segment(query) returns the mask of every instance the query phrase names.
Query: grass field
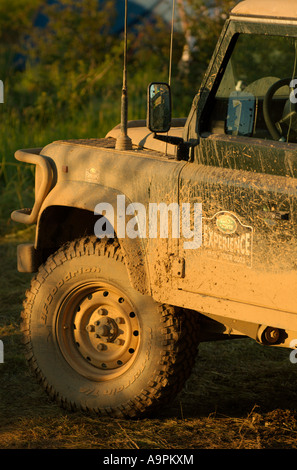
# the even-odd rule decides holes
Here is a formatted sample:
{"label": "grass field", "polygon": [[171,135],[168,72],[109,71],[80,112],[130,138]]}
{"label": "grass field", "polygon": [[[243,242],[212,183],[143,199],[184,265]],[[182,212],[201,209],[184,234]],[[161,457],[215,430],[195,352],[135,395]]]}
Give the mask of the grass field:
{"label": "grass field", "polygon": [[0,364],[0,449],[193,449],[292,449],[297,447],[297,416],[296,412],[297,396],[297,366],[289,362],[289,351],[264,347],[248,339],[225,342],[202,344],[193,374],[176,400],[154,418],[141,420],[112,420],[66,412],[50,401],[28,370],[22,347],[20,327],[20,314],[24,292],[29,284],[31,275],[17,273],[16,267],[16,248],[17,244],[32,237],[32,229],[26,229],[0,238],[1,275],[0,290],[0,337],[4,344],[4,363]]}

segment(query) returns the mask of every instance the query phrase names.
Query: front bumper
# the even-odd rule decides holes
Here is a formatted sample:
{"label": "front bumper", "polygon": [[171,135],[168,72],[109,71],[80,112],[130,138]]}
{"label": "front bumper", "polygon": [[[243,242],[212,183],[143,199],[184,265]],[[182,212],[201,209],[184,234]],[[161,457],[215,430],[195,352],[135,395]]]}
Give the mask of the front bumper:
{"label": "front bumper", "polygon": [[27,244],[22,244],[18,245],[17,250],[17,268],[19,272],[28,273],[32,273],[37,272],[38,268],[40,264],[40,256],[39,252],[35,249],[34,245],[30,243],[25,243]]}
{"label": "front bumper", "polygon": [[41,205],[44,199],[48,193],[51,187],[53,176],[53,172],[50,164],[46,157],[40,155],[42,148],[19,150],[15,153],[15,158],[19,161],[36,165],[40,177],[35,179],[40,179],[40,185],[35,188],[35,202],[32,209],[23,209],[15,210],[11,215],[12,220],[25,224],[32,224],[36,222]]}

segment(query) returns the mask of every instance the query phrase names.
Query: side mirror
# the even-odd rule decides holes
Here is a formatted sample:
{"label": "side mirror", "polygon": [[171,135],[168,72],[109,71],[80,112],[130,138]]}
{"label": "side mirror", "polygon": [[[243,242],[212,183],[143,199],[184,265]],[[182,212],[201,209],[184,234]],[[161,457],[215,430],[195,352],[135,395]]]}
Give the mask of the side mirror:
{"label": "side mirror", "polygon": [[160,83],[151,83],[148,88],[148,93],[147,126],[152,132],[157,133],[157,132],[164,133],[169,131],[171,124],[171,93],[170,88],[168,84],[159,82]]}

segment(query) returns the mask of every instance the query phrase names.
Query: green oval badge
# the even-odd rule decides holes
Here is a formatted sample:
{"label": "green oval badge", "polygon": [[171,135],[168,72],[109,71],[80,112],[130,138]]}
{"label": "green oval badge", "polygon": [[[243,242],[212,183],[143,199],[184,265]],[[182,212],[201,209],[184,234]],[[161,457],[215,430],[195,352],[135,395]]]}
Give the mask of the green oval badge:
{"label": "green oval badge", "polygon": [[232,216],[225,214],[220,216],[216,219],[216,224],[219,230],[225,234],[232,234],[236,231],[237,227],[237,224],[235,220]]}

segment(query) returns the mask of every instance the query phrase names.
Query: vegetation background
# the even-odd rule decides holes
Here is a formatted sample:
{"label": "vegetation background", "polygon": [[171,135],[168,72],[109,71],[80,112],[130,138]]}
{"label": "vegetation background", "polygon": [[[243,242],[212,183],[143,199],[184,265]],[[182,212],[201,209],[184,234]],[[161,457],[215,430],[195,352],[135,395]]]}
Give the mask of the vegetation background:
{"label": "vegetation background", "polygon": [[[21,227],[10,220],[10,213],[16,208],[33,206],[34,170],[30,165],[19,164],[14,158],[14,152],[21,148],[41,147],[56,139],[104,137],[108,130],[120,122],[120,104],[123,57],[123,38],[111,33],[118,14],[113,0],[100,1],[96,0],[63,0],[48,3],[44,0],[0,0],[0,78],[4,83],[5,103],[0,106],[0,338],[4,344],[4,364],[0,364],[0,448],[71,448],[136,449],[295,448],[297,428],[296,403],[296,366],[290,362],[288,351],[266,348],[248,340],[216,344],[202,344],[194,373],[179,397],[156,419],[137,421],[107,420],[67,413],[50,402],[28,372],[21,345],[20,314],[24,292],[30,281],[30,275],[19,274],[16,269],[16,245],[34,237],[34,227]],[[204,0],[178,0],[173,52],[172,87],[174,116],[186,116],[196,93],[227,15],[237,0],[214,0],[211,11]],[[170,38],[170,25],[156,17],[153,24],[146,19],[129,31],[128,64],[129,119],[146,118],[146,86],[152,81],[168,81]],[[36,17],[41,14],[49,20],[43,27],[34,26]],[[190,45],[190,56],[186,54]]]}

